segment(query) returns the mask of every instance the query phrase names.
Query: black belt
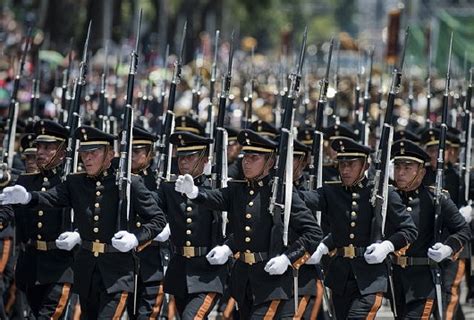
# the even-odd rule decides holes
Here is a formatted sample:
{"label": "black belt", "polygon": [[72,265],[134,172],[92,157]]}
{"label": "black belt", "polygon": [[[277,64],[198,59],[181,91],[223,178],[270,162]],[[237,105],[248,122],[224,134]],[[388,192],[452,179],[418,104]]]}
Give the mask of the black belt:
{"label": "black belt", "polygon": [[335,253],[334,255],[346,258],[350,258],[351,259],[357,257],[363,257],[366,250],[366,248],[364,247],[355,247],[351,245],[350,245],[346,247],[337,248],[335,249]]}
{"label": "black belt", "polygon": [[391,256],[391,259],[392,263],[401,267],[404,268],[408,266],[437,266],[437,263],[429,258],[425,257],[420,257],[398,256]]}
{"label": "black belt", "polygon": [[109,253],[120,253],[122,252],[115,248],[110,244],[102,243],[100,242],[82,241],[81,247],[86,250],[92,252],[93,252],[96,257],[100,254]]}
{"label": "black belt", "polygon": [[205,256],[210,251],[208,247],[199,247],[189,246],[179,247],[173,246],[173,251],[174,253],[188,258]]}
{"label": "black belt", "polygon": [[266,252],[239,252],[239,256],[238,259],[243,262],[247,264],[251,265],[255,263],[262,262],[268,260],[269,254]]}
{"label": "black belt", "polygon": [[33,240],[29,240],[27,243],[28,246],[33,248],[39,251],[48,251],[52,250],[59,249],[57,246],[55,241],[49,241]]}

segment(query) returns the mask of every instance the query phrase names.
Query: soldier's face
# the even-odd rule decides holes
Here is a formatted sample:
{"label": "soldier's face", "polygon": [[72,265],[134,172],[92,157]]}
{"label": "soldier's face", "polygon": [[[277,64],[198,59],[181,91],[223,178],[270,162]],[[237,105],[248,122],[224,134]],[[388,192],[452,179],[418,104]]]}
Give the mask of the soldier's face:
{"label": "soldier's face", "polygon": [[205,163],[208,161],[208,157],[201,157],[199,152],[190,155],[182,156],[178,156],[178,168],[181,175],[190,174],[191,176],[196,177],[202,174],[204,170]]}
{"label": "soldier's face", "polygon": [[149,149],[145,147],[146,148],[133,148],[132,151],[132,171],[136,173],[139,170],[146,167],[151,159],[148,157],[149,151]]}
{"label": "soldier's face", "polygon": [[243,158],[242,165],[243,171],[245,178],[251,180],[260,176],[265,177],[269,172],[274,163],[273,158],[268,160],[268,155],[264,154],[252,153],[246,153]]}
{"label": "soldier's face", "polygon": [[[437,164],[438,152],[438,145],[432,145],[434,146],[429,146],[426,148],[426,152],[429,154],[430,158],[430,164],[432,168],[436,168]],[[448,161],[449,153],[446,151],[444,154],[445,158],[444,161],[446,162]],[[449,150],[448,146],[447,149],[448,150]]]}
{"label": "soldier's face", "polygon": [[394,177],[396,186],[400,189],[406,191],[410,191],[416,189],[421,183],[425,173],[425,169],[421,167],[418,163],[412,162],[396,162],[394,166]]}
{"label": "soldier's face", "polygon": [[24,161],[25,163],[25,167],[26,173],[33,173],[38,171],[37,161],[36,156],[35,154],[29,154],[24,156],[25,157]]}
{"label": "soldier's face", "polygon": [[[54,158],[55,154],[57,158],[62,159],[64,151],[58,151],[59,143],[37,143],[36,146],[37,146],[36,161],[37,165],[39,168],[43,168],[48,165],[52,165],[53,156]],[[57,155],[56,155],[57,151],[62,153]]]}
{"label": "soldier's face", "polygon": [[227,150],[228,162],[233,162],[238,156],[241,150],[242,146],[238,143],[231,143],[233,144],[228,144]]}
{"label": "soldier's face", "polygon": [[101,170],[108,167],[113,157],[113,151],[108,149],[107,151],[105,147],[101,147],[93,150],[80,152],[80,156],[85,168],[87,175],[91,176],[95,176],[100,173]]}
{"label": "soldier's face", "polygon": [[297,155],[293,157],[293,180],[298,180],[303,174],[303,172],[306,167],[307,166],[309,157],[306,157],[302,155]]}
{"label": "soldier's face", "polygon": [[460,148],[456,147],[448,147],[446,151],[447,155],[447,161],[453,164],[457,163],[459,158]]}
{"label": "soldier's face", "polygon": [[348,160],[338,160],[338,167],[342,183],[347,186],[351,186],[360,178],[362,173],[366,170],[366,161],[363,159],[352,159]]}

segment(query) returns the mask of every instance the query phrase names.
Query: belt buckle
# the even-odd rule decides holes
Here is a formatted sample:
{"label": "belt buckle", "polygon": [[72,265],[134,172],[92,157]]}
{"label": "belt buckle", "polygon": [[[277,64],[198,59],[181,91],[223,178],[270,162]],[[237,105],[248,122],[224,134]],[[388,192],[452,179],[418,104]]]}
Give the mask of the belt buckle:
{"label": "belt buckle", "polygon": [[255,262],[256,264],[255,254],[253,253],[244,252],[244,262],[250,265],[254,264]]}
{"label": "belt buckle", "polygon": [[105,244],[103,243],[97,242],[93,242],[92,245],[92,252],[93,252],[95,257],[96,257],[100,254],[105,252]]}
{"label": "belt buckle", "polygon": [[405,268],[408,266],[408,257],[406,256],[399,256],[401,257],[397,257],[398,263],[397,263],[400,267]]}
{"label": "belt buckle", "polygon": [[38,241],[40,240],[36,241],[36,249],[40,251],[47,251],[47,245],[46,241]]}
{"label": "belt buckle", "polygon": [[352,259],[356,256],[355,249],[355,248],[351,243],[349,246],[345,247],[343,247],[344,251],[344,257]]}
{"label": "belt buckle", "polygon": [[189,246],[184,246],[183,249],[183,256],[185,256],[187,258],[195,257],[195,247]]}

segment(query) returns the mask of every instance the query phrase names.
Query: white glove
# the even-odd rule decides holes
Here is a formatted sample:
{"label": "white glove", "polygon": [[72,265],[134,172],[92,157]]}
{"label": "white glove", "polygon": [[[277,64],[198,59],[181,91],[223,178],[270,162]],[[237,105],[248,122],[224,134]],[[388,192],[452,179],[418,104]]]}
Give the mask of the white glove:
{"label": "white glove", "polygon": [[322,242],[318,245],[318,246],[316,250],[312,255],[305,263],[306,264],[312,265],[319,264],[321,259],[323,255],[328,254],[329,250],[327,246]]}
{"label": "white glove", "polygon": [[440,262],[447,258],[451,256],[453,252],[453,250],[450,246],[437,242],[432,247],[428,249],[428,254],[427,252],[428,257],[437,262]]}
{"label": "white glove", "polygon": [[154,238],[154,240],[160,242],[164,242],[168,240],[170,236],[171,233],[170,232],[169,224],[167,223],[163,230]]}
{"label": "white glove", "polygon": [[178,192],[186,194],[186,196],[190,199],[194,199],[197,197],[198,193],[198,189],[194,184],[194,180],[192,176],[188,174],[183,175],[179,175],[175,183],[175,190]]}
{"label": "white glove", "polygon": [[13,204],[25,204],[29,203],[31,199],[31,195],[23,186],[19,185],[15,185],[13,186],[4,188],[2,193],[0,195],[0,202],[2,205]]}
{"label": "white glove", "polygon": [[135,235],[126,231],[122,230],[115,233],[113,238],[112,239],[112,243],[113,247],[122,252],[127,252],[133,249],[138,246],[138,241]]}
{"label": "white glove", "polygon": [[80,235],[78,232],[74,231],[75,232],[64,232],[59,235],[58,239],[55,240],[56,245],[59,249],[63,250],[70,251],[78,244],[81,244],[82,242]]}
{"label": "white glove", "polygon": [[394,246],[390,241],[386,240],[380,243],[374,243],[367,247],[364,256],[365,259],[368,264],[378,264],[383,262],[389,253],[394,251]]}
{"label": "white glove", "polygon": [[459,209],[459,211],[464,218],[466,222],[467,223],[469,224],[471,222],[472,218],[472,207],[468,205],[469,206],[464,206]]}
{"label": "white glove", "polygon": [[221,245],[223,246],[217,246],[212,249],[206,256],[206,258],[211,265],[222,265],[226,263],[228,259],[232,254],[232,252],[230,248],[226,245]]}
{"label": "white glove", "polygon": [[283,254],[269,260],[265,266],[264,270],[270,274],[271,275],[281,275],[286,272],[286,271],[291,264],[290,260],[288,258],[285,254]]}

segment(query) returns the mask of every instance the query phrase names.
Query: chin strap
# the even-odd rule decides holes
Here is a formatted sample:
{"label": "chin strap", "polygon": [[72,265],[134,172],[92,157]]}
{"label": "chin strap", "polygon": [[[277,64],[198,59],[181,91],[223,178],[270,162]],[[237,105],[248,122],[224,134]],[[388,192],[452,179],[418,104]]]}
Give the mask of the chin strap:
{"label": "chin strap", "polygon": [[64,141],[60,143],[56,149],[54,154],[47,163],[43,166],[38,165],[38,163],[37,162],[38,169],[42,172],[50,170],[56,167],[60,164],[62,159],[59,157],[59,153],[64,146],[65,146],[65,142]]}
{"label": "chin strap", "polygon": [[132,171],[132,173],[137,174],[143,170],[145,170],[150,166],[150,162],[152,158],[152,148],[150,147],[149,146],[148,150],[145,163],[137,169]]}
{"label": "chin strap", "polygon": [[418,166],[417,172],[415,176],[412,179],[407,185],[405,188],[398,188],[401,190],[407,192],[413,190],[411,187],[413,186],[413,184],[418,178],[420,176],[421,170],[420,171],[421,166],[422,165]]}
{"label": "chin strap", "polygon": [[106,166],[105,162],[108,152],[109,151],[111,147],[108,145],[106,146],[105,147],[104,153],[101,163],[102,161],[102,164],[98,172],[94,175],[88,175],[88,177],[92,178],[96,178],[99,176],[106,170],[110,167],[110,163]]}
{"label": "chin strap", "polygon": [[251,184],[256,183],[261,180],[268,175],[264,173],[271,158],[273,157],[274,153],[273,151],[267,159],[259,174],[255,177],[251,179],[247,179]]}

